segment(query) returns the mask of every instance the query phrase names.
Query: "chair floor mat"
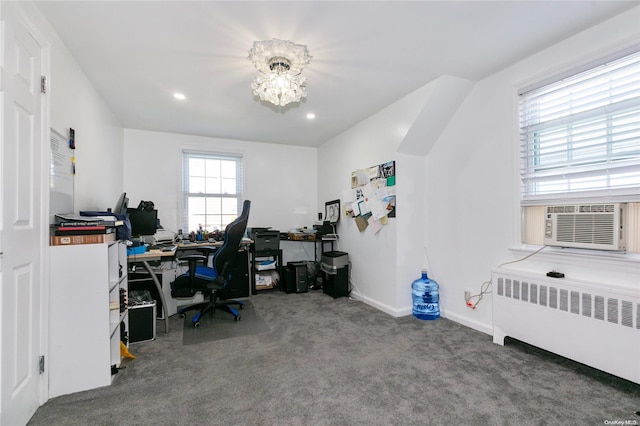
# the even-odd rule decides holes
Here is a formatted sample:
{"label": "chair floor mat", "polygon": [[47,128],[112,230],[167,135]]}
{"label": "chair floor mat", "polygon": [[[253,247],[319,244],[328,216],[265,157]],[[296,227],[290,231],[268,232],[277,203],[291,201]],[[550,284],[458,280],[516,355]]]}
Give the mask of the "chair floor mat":
{"label": "chair floor mat", "polygon": [[200,320],[200,328],[194,328],[191,320],[196,311],[187,311],[184,319],[183,338],[183,345],[190,345],[237,337],[257,334],[269,331],[269,328],[260,316],[251,301],[245,300],[244,308],[239,311],[241,318],[237,322],[232,315],[222,310],[218,309],[212,314],[206,314]]}

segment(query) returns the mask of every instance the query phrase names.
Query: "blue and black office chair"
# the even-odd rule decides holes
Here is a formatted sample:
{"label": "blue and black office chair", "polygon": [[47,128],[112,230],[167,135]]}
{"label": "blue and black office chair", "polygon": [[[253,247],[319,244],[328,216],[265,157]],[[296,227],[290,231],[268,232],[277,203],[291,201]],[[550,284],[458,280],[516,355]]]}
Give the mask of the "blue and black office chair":
{"label": "blue and black office chair", "polygon": [[[247,226],[251,201],[245,200],[243,204],[243,209],[241,215],[227,226],[224,232],[224,240],[223,245],[213,252],[212,267],[197,264],[207,260],[208,256],[196,254],[183,257],[181,260],[188,260],[188,271],[177,277],[171,284],[171,294],[173,298],[189,298],[199,293],[203,294],[206,301],[179,309],[177,314],[184,315],[186,311],[199,310],[191,320],[195,328],[200,327],[200,320],[205,313],[221,309],[233,315],[236,321],[241,318],[240,313],[229,305],[237,305],[239,309],[243,308],[244,302],[235,300],[225,300],[225,290],[230,279],[230,266],[238,251]],[[218,299],[222,299],[219,303]]]}

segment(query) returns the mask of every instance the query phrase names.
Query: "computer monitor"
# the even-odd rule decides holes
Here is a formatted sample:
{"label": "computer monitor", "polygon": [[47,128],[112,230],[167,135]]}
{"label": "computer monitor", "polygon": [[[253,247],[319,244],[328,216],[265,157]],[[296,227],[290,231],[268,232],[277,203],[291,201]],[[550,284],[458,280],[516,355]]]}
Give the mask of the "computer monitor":
{"label": "computer monitor", "polygon": [[126,195],[126,192],[123,192],[120,196],[117,202],[113,211],[113,213],[118,214],[125,215],[128,211],[128,202],[129,200]]}
{"label": "computer monitor", "polygon": [[134,237],[154,235],[156,233],[157,225],[157,210],[132,209],[128,209],[129,220],[131,225],[131,233]]}

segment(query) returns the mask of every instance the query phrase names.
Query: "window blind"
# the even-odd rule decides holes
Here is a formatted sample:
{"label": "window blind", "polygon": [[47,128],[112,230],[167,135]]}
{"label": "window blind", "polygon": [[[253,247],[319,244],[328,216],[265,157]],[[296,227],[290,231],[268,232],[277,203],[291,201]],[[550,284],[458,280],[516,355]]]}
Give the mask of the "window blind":
{"label": "window blind", "polygon": [[640,201],[640,51],[622,58],[550,84],[522,93],[519,100],[521,161],[521,183],[522,205],[540,205],[571,201],[584,202]]}

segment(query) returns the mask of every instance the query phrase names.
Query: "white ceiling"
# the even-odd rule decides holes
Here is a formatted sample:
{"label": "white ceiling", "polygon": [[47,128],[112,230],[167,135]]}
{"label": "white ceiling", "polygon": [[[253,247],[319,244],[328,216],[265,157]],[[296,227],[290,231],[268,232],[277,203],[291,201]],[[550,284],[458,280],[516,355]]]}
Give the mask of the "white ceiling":
{"label": "white ceiling", "polygon": [[[36,3],[124,127],[185,134],[306,146],[317,146],[441,75],[450,75],[476,81],[586,28],[640,4],[636,1],[303,1],[296,2],[193,1],[44,1]],[[312,59],[306,70],[308,96],[306,100],[280,109],[253,97],[250,86],[256,71],[246,57],[254,41],[277,38],[307,45]],[[188,98],[180,102],[173,99],[172,93],[183,92]],[[308,112],[316,113],[316,119],[309,122],[305,117]]]}

